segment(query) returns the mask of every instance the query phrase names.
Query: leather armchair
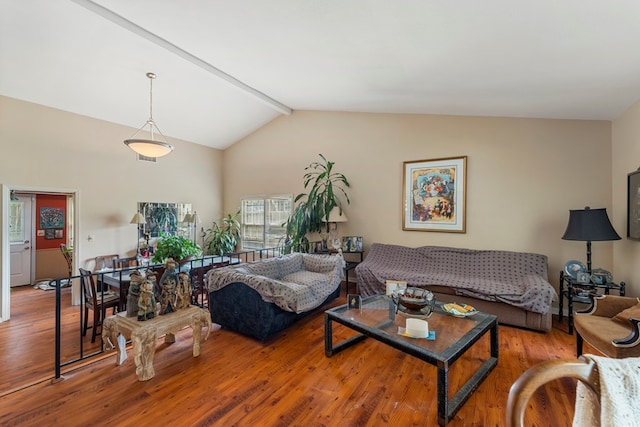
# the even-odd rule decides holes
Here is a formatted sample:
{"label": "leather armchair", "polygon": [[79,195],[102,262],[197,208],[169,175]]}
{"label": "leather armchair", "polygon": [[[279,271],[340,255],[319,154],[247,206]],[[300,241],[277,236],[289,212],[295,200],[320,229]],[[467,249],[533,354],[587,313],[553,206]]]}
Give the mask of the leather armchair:
{"label": "leather armchair", "polygon": [[591,307],[583,312],[577,312],[574,318],[574,324],[576,332],[577,356],[582,354],[583,341],[585,341],[598,351],[607,356],[613,358],[640,357],[640,315],[633,315],[625,320],[614,320],[622,311],[639,305],[640,299],[613,295],[605,295],[593,298]]}

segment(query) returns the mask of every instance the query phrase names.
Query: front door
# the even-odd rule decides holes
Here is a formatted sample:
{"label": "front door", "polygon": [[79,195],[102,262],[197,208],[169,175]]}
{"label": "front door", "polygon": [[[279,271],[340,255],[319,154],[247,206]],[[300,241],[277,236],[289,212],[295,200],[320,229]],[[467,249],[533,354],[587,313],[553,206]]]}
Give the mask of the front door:
{"label": "front door", "polygon": [[33,196],[18,196],[16,200],[10,200],[9,225],[10,255],[10,287],[32,284],[31,266],[32,262],[33,245],[32,238],[32,220]]}

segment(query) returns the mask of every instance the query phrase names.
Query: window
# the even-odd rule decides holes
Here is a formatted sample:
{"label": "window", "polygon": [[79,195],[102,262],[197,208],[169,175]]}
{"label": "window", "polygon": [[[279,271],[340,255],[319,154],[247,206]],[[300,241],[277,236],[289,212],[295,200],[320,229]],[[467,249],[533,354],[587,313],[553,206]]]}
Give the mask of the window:
{"label": "window", "polygon": [[284,245],[285,229],[283,225],[289,217],[292,211],[293,199],[291,195],[276,195],[272,196],[248,196],[242,199],[241,214],[242,233],[241,240],[243,249],[256,249],[280,246]]}

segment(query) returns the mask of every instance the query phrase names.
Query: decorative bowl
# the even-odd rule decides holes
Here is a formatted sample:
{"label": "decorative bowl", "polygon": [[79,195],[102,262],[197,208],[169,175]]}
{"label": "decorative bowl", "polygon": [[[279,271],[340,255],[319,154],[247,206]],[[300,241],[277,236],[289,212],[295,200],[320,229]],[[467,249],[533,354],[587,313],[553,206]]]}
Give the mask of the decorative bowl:
{"label": "decorative bowl", "polygon": [[399,294],[399,303],[403,306],[410,310],[420,311],[426,307],[429,306],[433,307],[435,300],[433,293],[427,290],[413,287],[408,287],[403,293]]}

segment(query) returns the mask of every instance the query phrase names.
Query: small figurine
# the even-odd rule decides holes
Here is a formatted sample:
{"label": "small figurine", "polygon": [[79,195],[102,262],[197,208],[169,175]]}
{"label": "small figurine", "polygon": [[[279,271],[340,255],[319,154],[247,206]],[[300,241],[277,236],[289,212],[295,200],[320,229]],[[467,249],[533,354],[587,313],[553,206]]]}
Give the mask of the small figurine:
{"label": "small figurine", "polygon": [[130,283],[127,296],[127,307],[126,305],[127,313],[127,317],[135,317],[138,312],[138,301],[140,293],[140,287],[142,283],[145,280],[145,276],[137,270],[132,272],[130,276]]}
{"label": "small figurine", "polygon": [[161,278],[160,285],[161,290],[160,297],[160,315],[162,315],[176,311],[176,301],[177,297],[176,288],[178,284],[178,276],[176,271],[177,263],[172,258],[168,258],[165,264],[165,271]]}
{"label": "small figurine", "polygon": [[191,285],[190,281],[189,274],[185,272],[179,272],[178,275],[177,300],[177,309],[185,309],[190,307],[191,299]]}
{"label": "small figurine", "polygon": [[155,317],[156,305],[156,301],[154,291],[154,283],[149,280],[144,280],[140,286],[140,292],[138,300],[138,308],[137,317],[138,321],[142,321],[153,318]]}

